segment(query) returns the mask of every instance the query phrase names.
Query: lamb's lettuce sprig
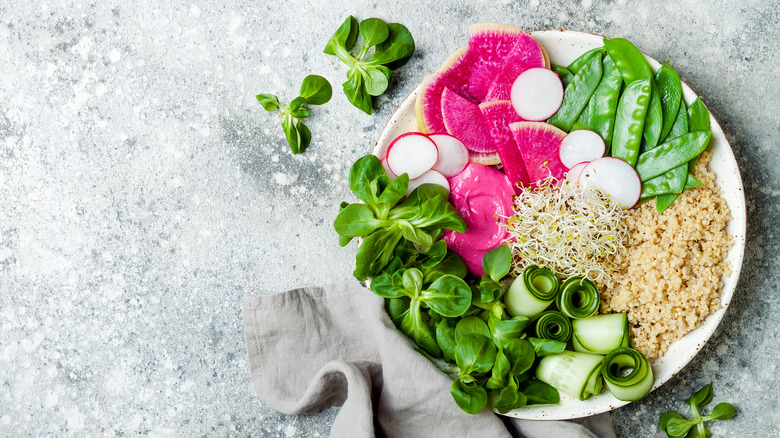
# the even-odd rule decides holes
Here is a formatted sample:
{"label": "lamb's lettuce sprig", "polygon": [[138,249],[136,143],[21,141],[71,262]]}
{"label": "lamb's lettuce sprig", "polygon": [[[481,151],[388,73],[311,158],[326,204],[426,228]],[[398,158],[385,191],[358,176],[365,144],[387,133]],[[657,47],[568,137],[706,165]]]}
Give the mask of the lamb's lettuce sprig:
{"label": "lamb's lettuce sprig", "polygon": [[[342,84],[346,96],[353,105],[370,115],[373,111],[372,97],[382,95],[393,81],[393,70],[405,65],[415,51],[414,40],[406,27],[397,23],[387,23],[377,18],[369,18],[359,23],[354,17],[349,16],[333,35],[324,49],[324,53],[335,56],[348,66],[347,81]],[[362,40],[358,53],[353,52],[359,34]]]}
{"label": "lamb's lettuce sprig", "polygon": [[311,143],[311,131],[301,120],[307,118],[311,111],[302,105],[321,105],[326,103],[332,98],[332,88],[330,84],[324,77],[317,75],[309,75],[303,80],[298,97],[292,100],[290,104],[282,104],[274,94],[260,94],[256,95],[257,100],[266,111],[273,112],[277,110],[281,110],[282,127],[293,154],[302,153]]}
{"label": "lamb's lettuce sprig", "polygon": [[699,411],[713,399],[713,390],[711,384],[708,384],[692,395],[687,401],[693,417],[689,419],[674,411],[670,411],[661,415],[659,423],[659,428],[665,432],[669,438],[705,438],[711,436],[709,429],[705,426],[705,422],[713,420],[727,420],[732,418],[735,413],[734,407],[728,403],[721,403],[715,406],[710,415],[702,416]]}

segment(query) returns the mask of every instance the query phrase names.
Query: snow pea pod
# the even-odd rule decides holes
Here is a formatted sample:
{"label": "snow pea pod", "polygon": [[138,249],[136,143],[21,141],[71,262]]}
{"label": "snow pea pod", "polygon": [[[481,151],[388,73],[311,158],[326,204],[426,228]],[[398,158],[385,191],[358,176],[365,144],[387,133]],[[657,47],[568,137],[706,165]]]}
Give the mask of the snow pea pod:
{"label": "snow pea pod", "polygon": [[665,139],[669,133],[678,116],[682,98],[682,88],[679,76],[667,60],[655,74],[655,83],[659,92],[660,100],[663,112],[663,126],[661,132],[660,138]]}
{"label": "snow pea pod", "polygon": [[[708,110],[699,97],[693,102],[688,110],[689,128],[691,130],[709,130],[710,125],[709,114]],[[688,162],[688,172],[691,174],[698,160],[698,157],[697,157]]]}
{"label": "snow pea pod", "polygon": [[651,149],[657,146],[659,142],[661,134],[663,121],[663,111],[659,94],[655,81],[651,80],[651,92],[649,104],[644,127],[643,137],[646,143],[646,148]]}
{"label": "snow pea pod", "polygon": [[[688,114],[687,109],[681,97],[680,102],[678,106],[678,110],[676,118],[671,126],[669,131],[664,140],[667,141],[676,138],[689,132],[688,119]],[[708,127],[704,129],[696,129],[699,130],[704,130],[708,129]]]}
{"label": "snow pea pod", "polygon": [[[679,193],[670,193],[668,194],[663,194],[656,197],[656,210],[660,213],[664,211],[667,208],[679,197]],[[693,175],[689,173],[684,190],[687,190],[701,185],[701,182],[696,179]]]}
{"label": "snow pea pod", "polygon": [[566,88],[563,101],[558,111],[547,122],[567,132],[571,131],[571,128],[587,104],[591,96],[601,80],[602,72],[601,54],[597,52],[586,65],[579,70]]}
{"label": "snow pea pod", "polygon": [[605,52],[605,47],[597,47],[599,48],[592,49],[586,52],[581,55],[576,59],[568,66],[568,70],[573,74],[577,74],[579,71],[581,69],[591,61],[594,56],[602,57]]}
{"label": "snow pea pod", "polygon": [[621,74],[625,82],[629,84],[639,79],[645,79],[652,78],[652,71],[643,54],[630,41],[620,38],[614,38],[610,39],[604,38],[604,44],[607,54],[611,57]]}
{"label": "snow pea pod", "polygon": [[598,133],[604,140],[608,151],[611,145],[613,136],[613,130],[615,123],[615,117],[622,85],[622,77],[614,62],[609,56],[605,56],[602,62],[603,75],[600,83],[594,92],[584,113],[587,112],[589,118],[588,123],[588,128]]}
{"label": "snow pea pod", "polygon": [[693,159],[703,152],[709,142],[711,135],[711,131],[694,131],[667,142],[640,155],[637,160],[635,168],[642,182],[647,181]]}
{"label": "snow pea pod", "polygon": [[552,64],[551,69],[557,74],[558,74],[564,87],[564,88],[570,83],[574,76],[570,70],[566,67],[554,64]]}
{"label": "snow pea pod", "polygon": [[627,85],[617,106],[612,146],[612,156],[623,159],[633,166],[637,163],[641,141],[651,90],[650,79],[639,79]]}

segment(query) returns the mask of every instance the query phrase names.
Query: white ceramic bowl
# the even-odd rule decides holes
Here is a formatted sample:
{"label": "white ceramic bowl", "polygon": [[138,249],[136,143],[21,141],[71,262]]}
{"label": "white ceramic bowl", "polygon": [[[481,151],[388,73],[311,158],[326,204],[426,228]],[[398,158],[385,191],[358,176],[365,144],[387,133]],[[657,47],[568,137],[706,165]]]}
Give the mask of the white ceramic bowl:
{"label": "white ceramic bowl", "polygon": [[[711,115],[710,120],[712,137],[709,148],[713,153],[710,169],[715,172],[717,185],[721,188],[733,217],[727,227],[728,234],[734,238],[734,244],[726,257],[732,268],[731,276],[723,278],[723,290],[721,296],[721,308],[706,319],[702,325],[671,345],[665,355],[652,361],[652,366],[655,378],[653,389],[657,388],[671,379],[694,357],[712,335],[728,308],[736,287],[743,259],[746,235],[746,213],[743,187],[736,160],[719,124]],[[612,410],[629,403],[617,399],[605,390],[600,394],[583,401],[561,394],[561,402],[557,405],[537,407],[527,407],[504,414],[509,416],[526,419],[547,420],[580,418]],[[532,31],[533,37],[543,45],[552,64],[567,65],[586,51],[603,45],[601,36],[581,32],[557,31]],[[373,151],[376,156],[383,157],[388,144],[401,133],[418,130],[415,112],[415,103],[419,86],[400,106],[383,131]],[[686,102],[690,105],[697,96],[683,81],[683,95]],[[645,55],[652,68],[659,69],[660,63]]]}

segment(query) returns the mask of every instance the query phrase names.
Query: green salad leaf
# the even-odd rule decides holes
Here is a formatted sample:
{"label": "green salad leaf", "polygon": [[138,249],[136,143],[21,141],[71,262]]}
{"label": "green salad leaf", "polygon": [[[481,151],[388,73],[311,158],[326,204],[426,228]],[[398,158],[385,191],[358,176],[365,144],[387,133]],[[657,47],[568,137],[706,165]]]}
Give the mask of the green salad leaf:
{"label": "green salad leaf", "polygon": [[[347,79],[342,85],[345,95],[354,106],[370,115],[373,111],[373,97],[382,95],[392,83],[394,78],[392,71],[406,64],[415,50],[414,40],[406,27],[397,23],[387,23],[377,18],[369,18],[359,22],[350,15],[341,25],[327,43],[323,53],[335,56],[348,66]],[[361,40],[361,44],[356,54],[353,51],[359,34]]]}
{"label": "green salad leaf", "polygon": [[299,92],[299,96],[292,100],[290,104],[281,104],[277,97],[271,94],[257,94],[256,98],[262,107],[269,112],[281,110],[282,126],[285,136],[293,154],[301,153],[310,145],[312,137],[310,129],[301,120],[309,117],[311,111],[301,105],[321,105],[326,103],[332,98],[332,87],[326,79],[317,75],[308,75],[303,81]]}
{"label": "green salad leaf", "polygon": [[705,426],[705,422],[716,420],[727,420],[733,417],[735,413],[734,407],[728,403],[721,403],[715,406],[710,415],[702,416],[699,410],[711,402],[713,398],[713,390],[711,384],[707,384],[688,399],[687,402],[691,410],[692,416],[690,419],[683,417],[680,413],[673,411],[666,412],[661,415],[659,422],[659,428],[666,433],[669,438],[680,438],[709,437],[711,434],[710,430]]}

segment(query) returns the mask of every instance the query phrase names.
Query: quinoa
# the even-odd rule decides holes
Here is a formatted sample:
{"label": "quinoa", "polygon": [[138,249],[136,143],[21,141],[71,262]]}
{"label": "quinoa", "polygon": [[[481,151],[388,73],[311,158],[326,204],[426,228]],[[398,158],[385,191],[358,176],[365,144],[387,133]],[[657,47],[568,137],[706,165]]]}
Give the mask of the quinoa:
{"label": "quinoa", "polygon": [[631,345],[649,358],[655,358],[664,354],[670,344],[701,325],[705,318],[720,308],[721,277],[731,275],[731,266],[724,260],[734,241],[726,232],[726,226],[731,217],[727,204],[715,182],[715,175],[706,168],[713,154],[706,150],[700,157],[693,173],[702,182],[701,186],[684,191],[676,201],[662,213],[658,213],[652,200],[630,210],[626,222],[629,238],[624,251],[617,260],[615,272],[599,284],[601,292],[601,313],[627,312],[630,326]]}

